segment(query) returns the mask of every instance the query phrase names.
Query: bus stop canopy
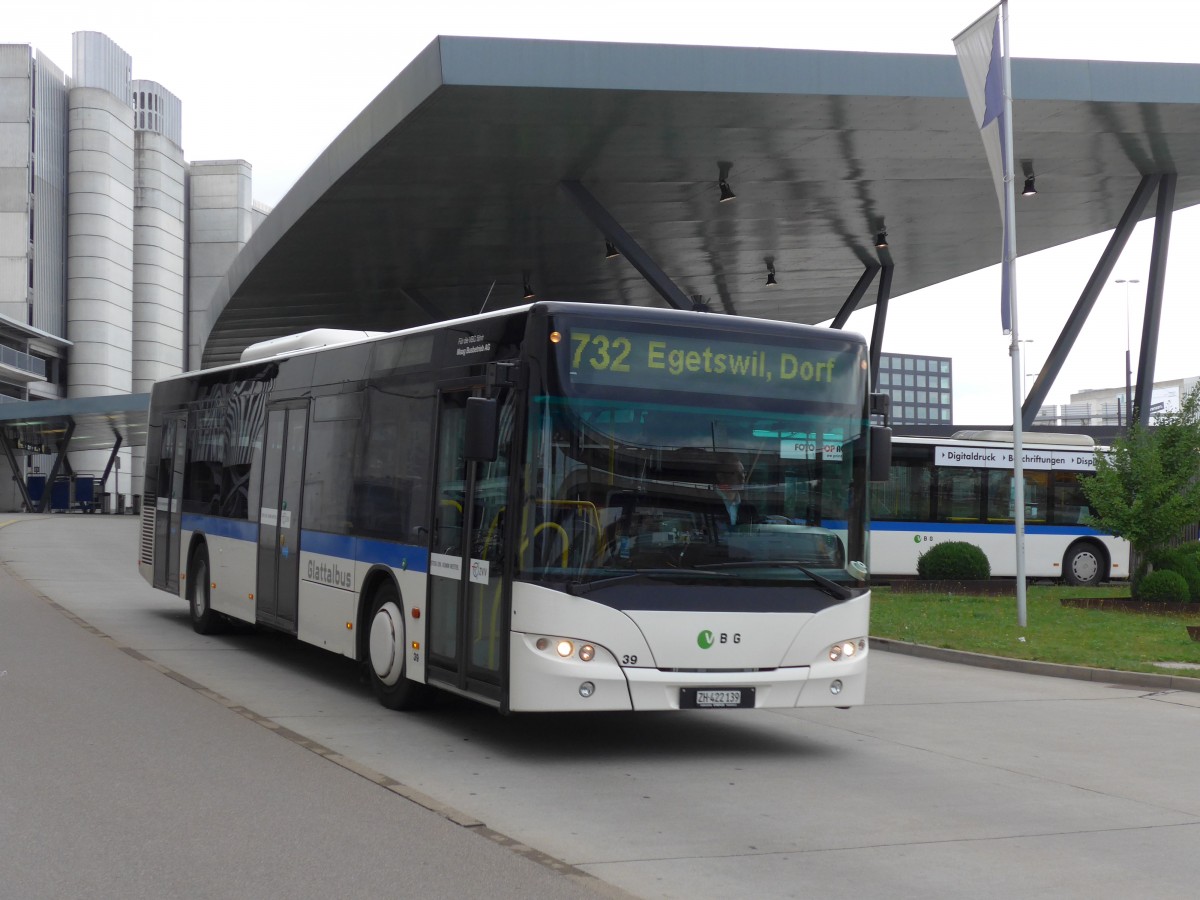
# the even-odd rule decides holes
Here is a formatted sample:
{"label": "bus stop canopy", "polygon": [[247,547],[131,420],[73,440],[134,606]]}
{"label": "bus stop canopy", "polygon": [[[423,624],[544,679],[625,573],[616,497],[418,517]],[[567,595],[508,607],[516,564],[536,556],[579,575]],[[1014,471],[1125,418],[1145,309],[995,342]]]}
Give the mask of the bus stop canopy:
{"label": "bus stop canopy", "polygon": [[[35,454],[48,454],[54,457],[48,481],[51,485],[60,473],[70,474],[67,453],[91,450],[109,451],[109,460],[100,483],[105,483],[118,451],[123,446],[145,446],[148,425],[149,394],[140,393],[0,404],[0,450],[8,460],[13,473],[24,473],[26,468],[18,463],[18,458]],[[18,478],[18,485],[27,509],[34,510],[36,503],[29,496],[25,482]],[[42,509],[48,508],[51,493],[47,490],[41,500]]]}
{"label": "bus stop canopy", "polygon": [[[996,191],[955,56],[441,37],[429,45],[329,146],[253,234],[218,289],[209,312],[204,366],[232,362],[249,343],[315,327],[389,330],[545,298],[647,305],[699,305],[716,311],[809,323],[826,322],[857,300],[852,289],[876,265],[888,271],[894,297],[1000,262],[1000,221]],[[1175,175],[1172,209],[1200,203],[1200,66],[1196,65],[1019,59],[1012,61],[1017,178],[1034,177],[1037,196],[1018,199],[1018,252],[1025,254],[1114,228],[1145,176]],[[998,320],[998,300],[964,296],[961,301]]]}

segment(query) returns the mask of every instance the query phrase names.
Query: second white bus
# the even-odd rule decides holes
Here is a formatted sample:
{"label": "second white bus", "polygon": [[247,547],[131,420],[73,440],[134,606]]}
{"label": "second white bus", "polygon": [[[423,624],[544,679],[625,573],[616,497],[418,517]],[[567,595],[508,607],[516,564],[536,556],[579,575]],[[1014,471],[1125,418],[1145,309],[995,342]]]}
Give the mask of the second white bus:
{"label": "second white bus", "polygon": [[[949,438],[895,436],[889,482],[872,484],[871,577],[916,576],[918,558],[939,542],[962,541],[977,545],[987,554],[993,576],[1013,577],[1016,573],[1013,434],[1000,431],[963,431]],[[1025,502],[1025,557],[1027,578],[1060,579],[1076,586],[1129,577],[1129,544],[1124,540],[1102,532],[1088,524],[1089,507],[1080,482],[1095,471],[1095,446],[1090,436],[1029,433],[1022,440]]]}

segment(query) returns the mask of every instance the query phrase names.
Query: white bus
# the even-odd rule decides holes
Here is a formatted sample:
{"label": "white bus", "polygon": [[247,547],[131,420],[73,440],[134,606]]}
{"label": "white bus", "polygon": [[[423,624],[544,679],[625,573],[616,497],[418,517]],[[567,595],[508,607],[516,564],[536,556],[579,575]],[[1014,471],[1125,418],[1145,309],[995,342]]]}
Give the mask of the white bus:
{"label": "white bus", "polygon": [[[152,389],[139,569],[151,584],[188,600],[194,629],[207,634],[234,620],[266,626],[361,662],[382,704],[396,709],[420,706],[434,688],[472,698],[505,712],[857,705],[864,700],[869,609],[866,562],[868,447],[886,469],[887,430],[869,426],[866,342],[844,332],[716,314],[567,303],[534,305],[310,350],[286,339],[249,348],[241,363],[166,379]],[[727,500],[735,493],[742,509],[733,519]]]}
{"label": "white bus", "polygon": [[[962,541],[977,545],[987,554],[993,576],[1016,576],[1013,433],[1000,431],[962,431],[950,438],[894,437],[890,481],[872,485],[871,577],[916,576],[918,557],[939,542]],[[1106,580],[1129,578],[1129,543],[1086,525],[1089,507],[1079,480],[1095,472],[1095,445],[1088,435],[1026,433],[1022,439],[1025,504],[1025,556],[1027,577],[1061,579],[1072,585],[1094,585]]]}

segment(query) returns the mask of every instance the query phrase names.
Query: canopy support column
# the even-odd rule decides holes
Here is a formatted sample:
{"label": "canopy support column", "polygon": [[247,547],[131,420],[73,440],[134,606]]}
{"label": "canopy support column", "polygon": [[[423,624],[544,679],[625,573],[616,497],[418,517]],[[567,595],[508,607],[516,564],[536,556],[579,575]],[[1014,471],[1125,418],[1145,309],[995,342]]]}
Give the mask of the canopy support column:
{"label": "canopy support column", "polygon": [[1024,427],[1029,428],[1046,398],[1108,278],[1149,200],[1151,193],[1158,187],[1161,175],[1144,175],[1119,221],[1110,240],[1048,357],[1024,401],[1021,410],[1021,420]]}
{"label": "canopy support column", "polygon": [[51,470],[48,476],[38,512],[45,513],[49,508],[55,482],[61,469],[65,466],[69,469],[69,462],[67,462],[67,452],[75,427],[74,419],[69,419],[64,434],[58,445]]}
{"label": "canopy support column", "polygon": [[101,478],[101,491],[107,491],[107,481],[123,442],[122,436],[118,433],[115,433],[115,442]]}
{"label": "canopy support column", "polygon": [[1158,195],[1152,253],[1148,278],[1143,327],[1140,344],[1138,374],[1130,420],[1144,426],[1149,424],[1163,296],[1177,176],[1173,173],[1161,176]]}
{"label": "canopy support column", "polygon": [[857,283],[831,323],[831,327],[835,329],[842,329],[850,316],[855,310],[880,268],[879,264],[871,261],[865,268]]}
{"label": "canopy support column", "polygon": [[877,296],[870,348],[870,382],[872,391],[878,391],[878,375],[883,338],[886,324],[887,311],[891,288],[894,266],[889,263],[882,267]]}
{"label": "canopy support column", "polygon": [[23,469],[19,465],[8,437],[4,431],[0,430],[0,446],[11,467],[14,480],[17,484],[23,501],[23,508],[29,512],[33,512],[33,504],[29,494]]}

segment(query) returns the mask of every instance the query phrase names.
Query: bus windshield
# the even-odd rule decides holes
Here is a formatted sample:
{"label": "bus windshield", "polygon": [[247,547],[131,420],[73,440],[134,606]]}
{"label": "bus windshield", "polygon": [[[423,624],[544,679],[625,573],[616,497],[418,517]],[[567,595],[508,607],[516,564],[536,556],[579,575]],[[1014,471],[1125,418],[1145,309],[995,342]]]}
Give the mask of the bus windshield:
{"label": "bus windshield", "polygon": [[[791,342],[774,346],[760,335],[745,338],[700,334],[668,344],[651,334],[608,329],[599,343],[594,326],[563,333],[556,390],[532,397],[518,576],[532,580],[585,584],[636,573],[674,582],[811,582],[816,578],[860,586],[865,576],[865,463],[861,347],[839,341],[804,349]],[[747,360],[736,373],[729,372],[737,359]],[[611,371],[619,357],[629,369]]]}

